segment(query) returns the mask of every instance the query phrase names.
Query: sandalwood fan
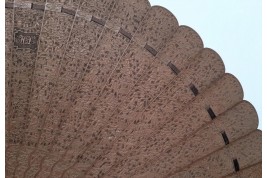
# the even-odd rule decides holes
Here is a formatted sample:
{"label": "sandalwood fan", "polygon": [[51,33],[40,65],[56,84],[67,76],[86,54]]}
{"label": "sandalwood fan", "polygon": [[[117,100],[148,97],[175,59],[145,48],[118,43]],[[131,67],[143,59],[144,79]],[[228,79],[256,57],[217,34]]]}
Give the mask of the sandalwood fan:
{"label": "sandalwood fan", "polygon": [[243,92],[241,84],[232,74],[226,73],[222,59],[214,50],[204,47],[202,39],[192,28],[180,24],[170,11],[160,6],[150,6],[148,0],[5,0],[5,21],[6,111],[6,178],[57,178],[108,177],[161,178],[166,177],[189,178],[257,178],[261,177],[261,131],[257,130],[258,124],[258,116],[253,106],[247,101],[243,100]]}

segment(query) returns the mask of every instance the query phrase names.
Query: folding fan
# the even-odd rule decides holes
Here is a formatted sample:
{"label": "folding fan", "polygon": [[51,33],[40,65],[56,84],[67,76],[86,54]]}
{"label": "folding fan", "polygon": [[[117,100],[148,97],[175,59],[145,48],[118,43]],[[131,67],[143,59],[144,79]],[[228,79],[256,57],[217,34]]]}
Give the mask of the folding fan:
{"label": "folding fan", "polygon": [[222,59],[213,49],[203,47],[203,42],[197,33],[188,26],[179,26],[175,17],[165,8],[158,6],[151,7],[148,0],[5,0],[6,62],[6,177],[29,178],[39,177],[44,178],[120,177],[149,178],[173,177],[182,178],[215,178],[219,177],[232,178],[261,178],[261,131],[257,130],[258,124],[257,114],[254,108],[248,101],[244,101],[242,88],[239,82],[233,75],[226,73]]}

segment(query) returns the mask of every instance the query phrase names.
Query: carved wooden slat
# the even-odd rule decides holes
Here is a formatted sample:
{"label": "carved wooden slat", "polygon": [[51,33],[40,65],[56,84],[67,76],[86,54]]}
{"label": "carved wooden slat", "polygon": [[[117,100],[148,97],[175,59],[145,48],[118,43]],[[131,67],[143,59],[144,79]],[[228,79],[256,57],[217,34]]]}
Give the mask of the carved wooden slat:
{"label": "carved wooden slat", "polygon": [[[7,138],[13,137],[12,138],[15,142],[21,144],[23,143],[23,132],[27,129],[28,125],[27,108],[30,96],[31,96],[31,86],[34,68],[35,60],[37,53],[38,39],[42,25],[43,13],[42,11],[34,11],[30,9],[24,8],[26,9],[16,7],[14,10],[14,25],[13,32],[14,40],[13,38],[12,62],[10,86],[10,94],[11,98],[9,98],[10,102],[9,116],[9,128],[7,131]],[[13,168],[17,167],[22,163],[17,161],[16,161]],[[16,172],[15,174],[21,175],[21,172]],[[14,173],[14,170],[9,172]]]}
{"label": "carved wooden slat", "polygon": [[177,30],[172,39],[167,42],[166,45],[162,51],[157,54],[157,57],[165,63],[167,64],[171,61],[173,65],[174,65],[181,71],[183,70],[199,51],[199,49],[203,48],[203,43],[199,35],[191,28],[187,26],[186,26],[181,25]]}
{"label": "carved wooden slat", "polygon": [[[237,166],[241,169],[257,163],[261,161],[261,131],[256,131],[240,139],[235,142],[227,147],[212,154],[196,162],[184,169],[180,171],[178,171],[172,175],[168,175],[168,177],[192,177],[198,175],[198,177],[222,177],[234,172],[238,169]],[[233,164],[233,160],[238,160],[238,166]]]}
{"label": "carved wooden slat", "polygon": [[[56,78],[59,66],[60,66],[60,61],[63,56],[71,29],[72,23],[74,19],[73,17],[66,14],[60,12],[50,11],[46,10],[45,12],[43,24],[42,31],[40,35],[40,41],[36,61],[34,74],[35,74],[32,84],[32,95],[30,99],[28,115],[29,119],[29,126],[25,133],[25,147],[29,144],[33,143],[37,144],[37,148],[30,153],[25,161],[27,165],[24,171],[27,177],[28,174],[34,175],[37,170],[33,171],[29,169],[34,162],[39,162],[40,160],[33,159],[39,156],[37,150],[39,145],[38,143],[42,132],[43,126],[45,123],[48,110],[48,106],[50,105],[51,96],[54,91],[53,89],[56,85]],[[39,168],[39,165],[35,166]],[[33,155],[37,154],[38,156]],[[44,146],[44,150],[46,149]],[[40,159],[42,158],[40,155]]]}
{"label": "carved wooden slat", "polygon": [[243,91],[237,79],[230,74],[226,74],[222,60],[216,52],[208,48],[203,49],[203,42],[194,30],[186,26],[179,26],[175,17],[167,10],[159,6],[150,7],[148,0],[103,0],[99,1],[77,0],[16,0],[18,1],[6,0],[6,27],[6,177],[67,177],[71,178],[90,177],[229,177],[261,177],[261,132],[256,130],[258,123],[256,111],[249,102],[243,100]]}
{"label": "carved wooden slat", "polygon": [[147,44],[156,51],[160,51],[160,50],[171,37],[174,36],[175,32],[177,31],[178,23],[174,16],[167,10],[159,6],[153,6],[150,11],[146,14],[146,18],[145,19],[141,24],[140,28],[137,31],[135,36],[138,43],[144,46]]}
{"label": "carved wooden slat", "polygon": [[[82,33],[78,30],[79,26],[84,23],[89,23],[87,24],[89,27],[91,22],[87,22],[77,18],[74,24],[74,27],[72,31],[72,35],[70,37],[65,56],[62,59],[61,65],[55,87],[53,89],[53,93],[51,97],[51,103],[47,106],[50,108],[46,113],[46,121],[43,127],[44,130],[48,130],[47,132],[43,132],[40,137],[39,145],[43,148],[47,148],[51,149],[55,143],[54,141],[60,132],[62,127],[66,121],[66,117],[68,110],[65,110],[65,108],[68,108],[72,97],[72,93],[75,91],[75,87],[79,84],[78,80],[82,74],[82,68],[88,63],[88,58],[85,57],[80,59],[80,55],[72,52],[72,51],[80,48],[81,50],[92,47],[93,48],[97,40],[99,32],[94,35],[90,36],[88,34],[87,38],[84,38],[86,33],[91,31],[98,30],[97,24],[88,28]],[[92,39],[92,44],[87,44],[89,45],[82,48],[81,43],[76,43],[78,38],[85,40]],[[87,55],[90,56],[93,49],[87,51]],[[46,145],[41,145],[42,142],[46,143]],[[80,34],[79,38],[77,34]],[[52,133],[50,132],[55,131]]]}
{"label": "carved wooden slat", "polygon": [[[151,172],[161,177],[163,177],[169,173],[176,170],[181,170],[188,165],[205,156],[225,146],[225,143],[221,135],[221,130],[226,130],[228,137],[229,144],[253,131],[257,128],[257,115],[252,105],[245,101],[243,101],[238,104],[221,115],[216,118],[213,123],[209,124],[187,138],[178,143],[174,146],[164,150],[159,156],[155,157],[149,161],[146,165],[142,164],[134,168],[136,176],[146,175]],[[177,162],[175,166],[172,163]],[[135,160],[133,154],[132,159]],[[238,130],[238,133],[233,131]]]}
{"label": "carved wooden slat", "polygon": [[[12,61],[13,43],[13,22],[14,24],[13,17],[14,13],[13,12],[13,1],[9,2],[6,2],[5,17],[5,128],[6,133],[9,132],[10,120],[10,116],[9,118],[10,113],[11,95],[11,91],[12,87],[10,82],[11,82]],[[7,133],[5,140],[5,147],[7,148],[10,143],[12,144],[12,141],[8,141],[11,139]],[[11,8],[7,8],[7,6],[9,7]]]}
{"label": "carved wooden slat", "polygon": [[147,13],[150,8],[150,3],[146,0],[125,0],[121,1],[121,0],[114,6],[113,13],[108,17],[107,26],[108,26],[112,29],[114,29],[118,30],[117,27],[121,27],[122,30],[128,33],[124,33],[125,35],[129,37],[134,34],[137,30],[144,17]]}
{"label": "carved wooden slat", "polygon": [[118,2],[114,0],[108,0],[98,1],[94,1],[82,0],[80,6],[80,10],[89,14],[93,15],[98,18],[103,19],[108,19],[109,16],[111,11]]}
{"label": "carved wooden slat", "polygon": [[[111,92],[113,92],[112,89],[113,87],[117,87],[113,84],[120,85],[122,84],[116,84],[116,82],[126,82],[130,84],[130,85],[124,85],[129,89],[130,86],[134,85],[134,83],[131,83],[136,80],[141,76],[141,72],[144,72],[144,69],[148,67],[153,60],[152,61],[149,57],[146,61],[147,65],[141,66],[140,67],[142,68],[132,68],[129,66],[129,62],[131,63],[130,66],[134,66],[139,63],[141,65],[141,61],[142,57],[148,55],[147,52],[135,43],[133,41],[133,45],[128,48],[125,54],[121,60],[123,62],[120,62],[119,67],[124,67],[121,69],[117,67],[116,70],[120,69],[120,73],[113,74],[111,83],[107,85],[106,89],[108,89],[109,90],[104,90],[103,97],[100,98],[106,100],[106,98],[114,100],[113,99],[113,97]],[[123,90],[121,87],[120,91],[116,91],[121,94],[121,95],[116,98],[115,98],[118,102],[120,96],[121,97],[126,96],[125,94],[127,94],[127,90]],[[104,107],[101,108],[107,108],[107,106],[111,106],[110,103],[105,103],[101,101],[100,104],[99,105],[95,103],[94,103],[98,108],[100,105],[109,104]],[[135,58],[139,60],[133,61],[132,61],[126,57],[130,56],[133,56],[131,58],[135,57]],[[133,51],[129,49],[131,49],[135,50],[135,56],[131,54],[132,52]],[[122,77],[124,78],[122,80],[120,76],[120,75],[126,75]],[[134,71],[136,70],[140,70],[139,75],[137,75],[138,71]],[[80,146],[77,144],[72,145],[76,147]],[[155,13],[155,9],[154,11],[153,9],[151,13]],[[100,114],[103,112],[99,112],[96,114]],[[168,30],[167,28],[171,28],[170,27],[166,27],[166,30]],[[142,63],[146,62],[143,60],[142,59]],[[176,20],[173,18],[169,20]],[[138,52],[143,51],[142,54]],[[176,26],[172,27],[172,28],[176,28]],[[127,58],[127,61],[123,60]],[[93,100],[94,99],[90,100],[93,101]],[[99,117],[99,116],[100,115],[96,116]],[[121,93],[124,92],[126,93]]]}
{"label": "carved wooden slat", "polygon": [[64,1],[52,0],[34,0],[37,1],[46,1],[46,3],[49,3],[55,5],[60,4],[61,6],[65,6],[65,8],[74,9],[78,8],[79,6],[84,0],[68,0]]}
{"label": "carved wooden slat", "polygon": [[[160,122],[156,118],[153,122],[153,117],[157,118],[155,114],[152,117],[153,111],[148,115],[151,116],[152,123],[148,117],[147,120],[144,120],[144,117],[140,115],[142,112],[138,113],[134,112],[121,114],[116,117],[111,117],[106,125],[110,125],[107,129],[103,129],[103,131],[99,137],[103,139],[99,145],[109,142],[108,141],[113,144],[112,140],[116,139],[117,136],[122,136],[122,137],[113,149],[111,155],[116,155],[117,150],[121,150],[123,145],[127,150],[127,142],[131,143],[131,141],[135,134],[137,140],[139,136],[147,135],[143,132],[149,131],[150,128],[153,128],[153,123]],[[192,63],[192,68],[186,72],[184,72],[184,76],[190,76],[199,75],[200,68],[199,67],[199,62],[202,61],[203,63],[203,69],[205,68],[204,66],[215,61],[211,58],[210,61],[205,61],[201,58],[198,59],[194,59],[197,60],[194,66]],[[183,81],[183,77],[175,79],[179,80],[170,88],[173,88],[173,92],[182,91],[187,89],[189,84],[184,84],[191,81]],[[216,66],[219,70],[217,75],[213,75],[214,78],[209,80],[210,82],[215,79],[220,77],[224,72],[222,64],[219,58],[217,58]],[[194,97],[193,96],[188,88],[188,94],[187,102]],[[203,81],[208,79],[210,77],[206,76],[204,77],[205,73],[203,72],[204,75],[199,76]],[[174,100],[177,106],[182,103]],[[125,145],[120,143],[127,140],[128,140]],[[172,97],[167,95],[168,96],[162,97],[166,100],[168,97]],[[182,92],[180,95],[176,97],[181,99]],[[199,72],[194,69],[198,66]],[[162,118],[168,117],[166,113]],[[112,164],[114,160],[112,162],[105,165],[106,166]],[[155,108],[155,105],[151,107],[149,107],[150,109]],[[143,125],[145,126],[142,128],[137,128]],[[167,120],[163,119],[162,122],[163,123]],[[167,113],[170,113],[171,110],[168,110]],[[163,89],[162,93],[164,94],[165,92]],[[163,105],[159,105],[161,109]],[[145,131],[140,133],[140,130]],[[87,153],[87,155],[90,151],[90,148]],[[183,76],[183,72],[181,72],[182,77]],[[94,148],[98,151],[100,149]],[[128,145],[131,146],[131,144]]]}
{"label": "carved wooden slat", "polygon": [[[176,51],[175,49],[175,52],[183,54],[186,56],[191,57],[189,56],[193,57],[198,51],[202,46],[200,42],[200,44],[195,46],[191,46],[191,48],[188,47],[190,46],[185,46],[189,49],[187,50],[184,49],[186,48],[179,47],[172,44],[177,43],[178,45],[181,41],[183,44],[183,40],[178,38],[185,38],[183,37],[185,36],[181,36],[177,35],[176,37],[177,39],[174,38],[170,41],[171,42],[166,44],[166,47],[169,47],[169,45],[174,45],[172,46],[174,47],[178,47]],[[185,37],[189,41],[196,41],[193,43],[189,43],[192,44],[198,44],[198,40],[200,40],[194,37],[196,36],[192,35],[192,39],[190,36]],[[183,31],[192,34],[193,32],[188,28],[182,28],[184,29],[180,31],[177,33],[181,33],[181,31]],[[113,117],[112,116],[110,121],[109,121],[107,126],[111,124],[111,122],[113,122],[112,125],[116,125],[114,121],[115,118]],[[189,58],[187,59],[182,59],[180,60],[184,60],[183,62],[184,64],[182,65],[185,65],[185,62],[187,60],[189,60]],[[121,113],[122,118],[125,115]],[[154,68],[152,66],[152,72]],[[164,75],[161,76],[164,77]],[[132,115],[128,116],[131,117],[131,116]],[[170,49],[172,48],[167,48]],[[145,77],[144,80],[145,82]],[[159,58],[158,60],[160,60]],[[135,117],[134,115],[133,117]],[[87,128],[86,126],[85,128]],[[156,83],[155,84],[156,86]]]}

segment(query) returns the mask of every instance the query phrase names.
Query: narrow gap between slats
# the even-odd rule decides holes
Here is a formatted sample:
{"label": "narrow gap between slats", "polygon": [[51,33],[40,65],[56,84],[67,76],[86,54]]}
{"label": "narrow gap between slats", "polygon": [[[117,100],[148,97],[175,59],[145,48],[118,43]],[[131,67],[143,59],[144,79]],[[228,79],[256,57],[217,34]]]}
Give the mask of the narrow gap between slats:
{"label": "narrow gap between slats", "polygon": [[120,27],[119,33],[120,33],[126,37],[130,40],[132,39],[132,37],[131,33],[128,32],[121,28]]}
{"label": "narrow gap between slats", "polygon": [[67,9],[63,7],[61,9],[62,14],[63,13],[65,13],[70,15],[75,16],[76,12],[75,10]]}
{"label": "narrow gap between slats", "polygon": [[198,89],[196,88],[194,84],[190,84],[190,88],[194,95],[197,96],[199,93]]}
{"label": "narrow gap between slats", "polygon": [[91,21],[92,21],[100,25],[104,26],[106,22],[104,20],[96,18],[97,17],[92,16]]}
{"label": "narrow gap between slats", "polygon": [[143,47],[148,51],[154,56],[156,56],[158,52],[153,48],[149,45],[147,44]]}
{"label": "narrow gap between slats", "polygon": [[236,173],[237,172],[240,170],[239,164],[237,159],[234,159],[233,162]]}
{"label": "narrow gap between slats", "polygon": [[45,5],[40,5],[32,3],[31,9],[43,11],[45,10]]}
{"label": "narrow gap between slats", "polygon": [[167,65],[177,76],[180,71],[175,65],[170,62],[167,64]]}
{"label": "narrow gap between slats", "polygon": [[216,118],[216,116],[212,109],[209,107],[208,106],[207,111],[209,114],[212,120]]}
{"label": "narrow gap between slats", "polygon": [[5,8],[14,8],[14,3],[6,2],[5,4]]}
{"label": "narrow gap between slats", "polygon": [[226,146],[227,145],[229,144],[229,140],[227,135],[224,130],[223,132],[221,132],[223,138]]}

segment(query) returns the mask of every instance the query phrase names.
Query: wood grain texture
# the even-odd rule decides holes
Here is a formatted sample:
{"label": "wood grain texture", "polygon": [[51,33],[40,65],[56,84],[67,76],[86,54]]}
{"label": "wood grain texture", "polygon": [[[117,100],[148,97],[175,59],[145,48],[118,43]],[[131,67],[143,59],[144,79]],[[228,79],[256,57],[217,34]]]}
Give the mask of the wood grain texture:
{"label": "wood grain texture", "polygon": [[262,164],[261,162],[254,165],[250,166],[249,166],[240,170],[240,172],[230,174],[230,175],[223,177],[226,178],[258,178],[262,177]]}
{"label": "wood grain texture", "polygon": [[185,169],[167,177],[192,177],[196,176],[201,177],[221,177],[234,172],[233,161],[236,157],[239,163],[240,169],[258,163],[261,159],[261,132],[257,130],[250,134],[238,140],[231,145],[204,158],[194,163]]}
{"label": "wood grain texture", "polygon": [[242,86],[234,76],[225,72],[225,67],[221,58],[214,50],[204,47],[201,37],[191,27],[180,25],[171,12],[160,6],[150,6],[148,0],[17,0],[6,0],[6,24],[5,28],[6,72],[6,177],[43,177],[75,178],[86,177],[218,177],[261,177],[261,132],[256,130],[258,123],[257,113],[254,108],[248,101],[244,101]]}

